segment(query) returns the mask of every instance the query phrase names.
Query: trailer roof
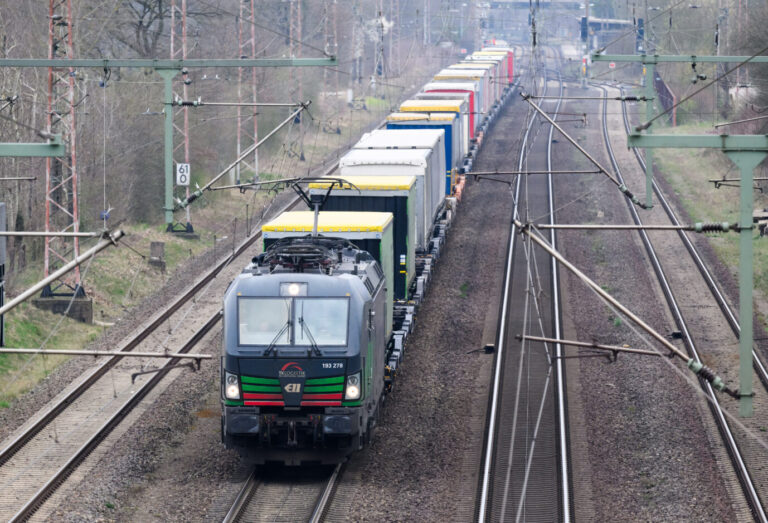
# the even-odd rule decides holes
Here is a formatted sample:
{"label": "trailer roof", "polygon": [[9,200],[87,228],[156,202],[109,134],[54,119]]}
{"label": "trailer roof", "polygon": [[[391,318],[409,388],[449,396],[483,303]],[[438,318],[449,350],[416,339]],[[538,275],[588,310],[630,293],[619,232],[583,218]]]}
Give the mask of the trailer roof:
{"label": "trailer roof", "polygon": [[[362,191],[397,190],[409,190],[415,183],[416,177],[411,175],[405,176],[378,176],[355,175],[351,176],[341,176],[336,178],[341,178],[351,183],[343,185],[341,188],[335,186],[333,190],[350,190],[354,191],[359,188]],[[309,184],[309,189],[328,189],[330,182],[313,182]]]}
{"label": "trailer roof", "polygon": [[435,89],[453,91],[465,91],[474,92],[477,85],[475,81],[468,81],[464,82],[430,82],[426,84],[423,88],[424,90],[431,89]]}
{"label": "trailer roof", "polygon": [[390,121],[418,121],[422,120],[431,121],[452,121],[458,118],[457,114],[454,112],[443,113],[445,112],[424,113],[416,112],[395,112],[388,115],[387,120]]}
{"label": "trailer roof", "polygon": [[413,99],[411,100],[407,100],[401,104],[399,108],[401,112],[457,112],[461,111],[461,104],[466,103],[464,99],[433,100]]}
{"label": "trailer roof", "polygon": [[470,78],[476,80],[481,80],[486,76],[480,70],[466,69],[444,69],[433,77],[435,80],[454,79],[462,79]]}
{"label": "trailer roof", "polygon": [[437,146],[441,138],[445,136],[445,131],[441,128],[416,130],[381,129],[365,133],[353,148],[358,149],[416,149],[433,148]]}
{"label": "trailer roof", "polygon": [[[318,218],[318,232],[326,233],[341,232],[383,232],[392,221],[392,214],[387,212],[356,212],[320,211]],[[284,213],[262,226],[262,232],[312,232],[314,225],[314,211],[292,211]]]}
{"label": "trailer roof", "polygon": [[449,66],[448,69],[453,70],[487,70],[492,68],[496,66],[498,62],[482,61],[469,61],[466,63],[459,63]]}

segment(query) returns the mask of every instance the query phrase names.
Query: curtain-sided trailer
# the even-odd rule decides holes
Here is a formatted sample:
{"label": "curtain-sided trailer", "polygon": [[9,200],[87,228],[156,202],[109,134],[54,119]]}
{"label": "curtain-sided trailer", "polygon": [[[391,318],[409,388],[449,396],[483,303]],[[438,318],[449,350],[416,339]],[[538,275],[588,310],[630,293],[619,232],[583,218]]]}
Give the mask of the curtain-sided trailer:
{"label": "curtain-sided trailer", "polygon": [[476,70],[448,69],[444,69],[433,77],[433,81],[444,82],[465,82],[470,81],[477,82],[478,86],[476,93],[476,106],[481,118],[487,113],[490,106],[488,99],[490,95],[487,76],[487,72]]}
{"label": "curtain-sided trailer", "polygon": [[488,98],[487,111],[500,99],[503,88],[501,82],[497,81],[500,75],[498,62],[492,61],[482,61],[463,61],[449,66],[448,70],[465,70],[482,71],[486,76],[489,96]]}
{"label": "curtain-sided trailer", "polygon": [[[433,152],[432,157],[438,172],[443,172],[446,186],[449,190],[454,180],[456,165],[446,163],[445,131],[441,129],[426,130],[380,129],[365,134],[352,149],[390,150],[427,149]],[[442,184],[443,180],[435,179],[433,183],[435,192],[442,190],[438,185]]]}
{"label": "curtain-sided trailer", "polygon": [[479,88],[477,82],[471,81],[466,82],[431,82],[426,84],[423,89],[423,93],[434,93],[449,94],[454,93],[465,94],[469,96],[469,119],[470,139],[474,139],[476,130],[480,127],[480,120],[479,107],[476,101],[476,93]]}
{"label": "curtain-sided trailer", "polygon": [[405,112],[428,113],[454,113],[458,116],[462,143],[462,151],[469,151],[470,143],[470,128],[468,116],[469,111],[468,102],[464,99],[457,98],[455,99],[431,100],[424,100],[414,99],[405,101],[400,105],[399,112]]}
{"label": "curtain-sided trailer", "polygon": [[509,86],[514,82],[514,58],[515,54],[514,49],[506,46],[489,46],[481,48],[483,49],[472,54],[482,56],[488,54],[490,55],[501,54],[506,57],[507,65],[507,73]]}
{"label": "curtain-sided trailer", "polygon": [[[324,206],[324,211],[361,211],[390,212],[393,216],[393,237],[394,299],[399,300],[409,300],[408,290],[415,277],[415,253],[417,214],[420,203],[417,198],[416,189],[416,176],[345,176],[344,180],[350,182],[341,187],[335,186],[329,195]],[[326,195],[332,182],[314,182],[309,185],[310,195]]]}
{"label": "curtain-sided trailer", "polygon": [[429,250],[430,235],[435,217],[442,205],[445,196],[441,185],[435,183],[435,178],[443,179],[442,174],[433,159],[433,153],[429,150],[422,149],[410,150],[375,150],[353,149],[340,159],[339,166],[340,176],[361,175],[397,176],[407,175],[416,176],[416,191],[419,202],[417,220],[416,248],[425,252]]}
{"label": "curtain-sided trailer", "polygon": [[[446,158],[452,158],[451,164],[461,166],[468,151],[464,149],[459,116],[455,113],[427,113],[405,112],[390,113],[387,119],[387,129],[443,129],[445,133]],[[451,194],[447,189],[446,195]]]}

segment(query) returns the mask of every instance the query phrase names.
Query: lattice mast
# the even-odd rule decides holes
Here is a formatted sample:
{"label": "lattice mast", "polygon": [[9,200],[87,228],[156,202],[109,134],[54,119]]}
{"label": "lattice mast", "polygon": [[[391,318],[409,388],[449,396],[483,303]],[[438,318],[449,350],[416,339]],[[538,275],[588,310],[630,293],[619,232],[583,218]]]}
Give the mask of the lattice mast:
{"label": "lattice mast", "polygon": [[[61,134],[66,148],[65,156],[46,159],[45,231],[50,232],[79,232],[77,170],[77,141],[75,108],[85,97],[76,95],[76,70],[71,67],[50,67],[48,71],[48,93],[46,123],[50,133]],[[49,0],[48,59],[74,59],[74,42],[72,8],[72,0]],[[58,268],[79,255],[79,241],[76,237],[71,239],[46,237],[44,244],[44,276],[48,276]],[[46,286],[42,292],[42,296],[71,295],[85,296],[78,267],[66,279]],[[60,292],[61,287],[69,287],[68,291]]]}
{"label": "lattice mast", "polygon": [[400,25],[400,13],[399,0],[393,0],[389,2],[389,17],[393,27],[390,28],[388,45],[389,49],[389,70],[391,76],[399,76],[399,49]]}
{"label": "lattice mast", "polygon": [[[238,53],[239,59],[256,58],[255,9],[255,0],[241,0],[239,7],[238,32]],[[258,141],[257,107],[255,105],[249,109],[241,106],[237,106],[237,156],[239,158],[244,141],[249,146]],[[241,66],[238,70],[238,100],[240,104],[248,102],[257,103],[257,77],[256,68],[251,68],[250,75]],[[254,150],[252,161],[244,160],[242,164],[253,173],[252,181],[258,181],[258,150]],[[236,168],[236,183],[241,183],[241,163]],[[243,114],[250,114],[250,118],[243,119]],[[251,96],[246,96],[249,91]]]}
{"label": "lattice mast", "polygon": [[[302,53],[301,43],[302,35],[302,0],[290,0],[289,33],[289,53],[292,58],[300,58]],[[292,69],[295,74],[297,101],[303,101],[303,73],[301,68]],[[299,154],[300,160],[304,161],[303,138],[303,120],[300,114],[296,116],[296,123],[298,123],[299,143]]]}
{"label": "lattice mast", "polygon": [[[187,59],[187,22],[186,18],[187,8],[187,0],[180,0],[180,7],[178,7],[179,0],[171,0],[171,26],[170,59]],[[174,116],[174,134],[180,135],[181,139],[178,144],[174,146],[173,154],[175,163],[190,164],[189,121],[188,106],[183,106],[176,110]],[[181,95],[177,92],[173,93],[176,99],[188,100],[188,86],[191,82],[186,70],[182,70],[182,80]],[[186,231],[192,232],[189,206],[186,208]],[[190,194],[188,184],[185,189],[185,195],[188,200]],[[175,123],[181,118],[181,125]]]}
{"label": "lattice mast", "polygon": [[[333,29],[333,55],[338,56],[339,47],[338,44],[338,25],[337,4],[337,0],[333,0],[333,6],[332,11],[333,21],[332,25]],[[339,78],[339,69],[335,67],[335,91],[338,95],[340,85]]]}
{"label": "lattice mast", "polygon": [[388,69],[385,61],[384,52],[385,41],[384,38],[384,7],[383,0],[379,0],[377,5],[376,32],[375,58],[374,73],[375,75],[380,77],[385,76],[386,72]]}

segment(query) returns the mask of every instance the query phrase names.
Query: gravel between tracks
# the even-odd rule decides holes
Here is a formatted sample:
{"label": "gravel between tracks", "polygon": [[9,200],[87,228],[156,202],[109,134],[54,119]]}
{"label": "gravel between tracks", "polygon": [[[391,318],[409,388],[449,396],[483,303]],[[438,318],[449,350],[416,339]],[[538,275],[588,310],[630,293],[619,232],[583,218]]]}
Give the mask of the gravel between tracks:
{"label": "gravel between tracks", "polygon": [[[580,451],[574,454],[576,518],[581,507],[588,507],[595,512],[581,515],[599,521],[660,520],[734,520],[734,515],[726,488],[722,482],[704,425],[710,415],[697,390],[681,378],[665,361],[650,357],[621,357],[610,365],[604,359],[587,358],[569,361],[567,372],[580,384],[579,394],[568,398],[574,408],[570,411],[583,413],[580,419],[570,418],[583,439]],[[661,333],[667,334],[677,329],[666,311],[664,298],[654,278],[637,234],[612,231],[597,231],[586,233],[560,233],[560,245],[567,258]],[[566,337],[603,343],[646,347],[645,343],[604,305],[580,282],[566,272],[564,280],[567,286]],[[613,185],[599,182],[599,175],[588,177],[564,177],[557,191],[558,221],[562,223],[632,223],[626,205]],[[589,150],[607,164],[598,118],[594,118],[589,128],[571,129],[582,143],[594,144]],[[555,155],[561,161],[574,161],[573,148],[555,147]],[[579,489],[579,471],[589,471],[588,488]],[[592,115],[598,107],[594,103],[590,110]],[[702,295],[702,303],[710,298]]]}

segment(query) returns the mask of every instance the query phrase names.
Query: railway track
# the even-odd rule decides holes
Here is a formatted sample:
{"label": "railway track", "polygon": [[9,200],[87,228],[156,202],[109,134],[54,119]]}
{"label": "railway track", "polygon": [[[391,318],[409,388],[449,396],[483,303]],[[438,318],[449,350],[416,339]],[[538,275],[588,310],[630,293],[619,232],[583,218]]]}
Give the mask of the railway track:
{"label": "railway track", "polygon": [[[138,376],[134,387],[132,373],[143,371],[151,363],[143,359],[116,356],[108,358],[66,389],[34,417],[3,442],[0,448],[0,518],[12,521],[25,521],[35,514],[55,492],[94,451],[141,403],[179,363],[177,358],[166,360],[154,374]],[[220,318],[219,303],[196,303],[196,297],[208,289],[230,264],[255,244],[261,237],[260,230],[245,240],[227,256],[220,260],[168,306],[158,313],[116,350],[128,353],[143,346],[147,352],[163,352],[159,338],[165,335],[163,327],[176,324],[175,332],[164,343],[165,352],[189,353],[218,323]],[[197,330],[181,324],[192,308],[199,315],[207,315]],[[300,203],[296,197],[277,212],[288,211]],[[323,169],[322,174],[328,174],[337,168],[335,164]]]}
{"label": "railway track", "polygon": [[[117,357],[110,358],[90,372],[48,406],[8,441],[0,452],[0,516],[11,521],[24,521],[33,515],[116,427],[156,388],[172,368],[178,365],[178,359],[168,359],[154,374],[137,376],[133,385],[132,372],[141,372],[149,361]],[[159,352],[163,350],[152,336],[159,333],[163,326],[183,313],[182,307],[196,296],[234,259],[259,239],[257,234],[243,243],[234,254],[219,263],[137,333],[120,348],[120,352],[128,352],[144,344],[148,351]],[[208,319],[188,337],[184,335],[190,328],[182,328],[168,340],[166,347],[171,352],[189,353],[219,322],[220,316],[217,304],[208,304]]]}
{"label": "railway track", "polygon": [[[683,231],[677,231],[690,257],[679,257],[679,246],[663,242],[660,235],[653,236],[655,243],[647,231],[639,230],[640,236],[675,322],[680,331],[687,350],[696,361],[706,360],[707,364],[719,370],[732,367],[732,352],[727,347],[738,344],[738,323],[724,296],[705,266],[699,253]],[[768,475],[762,466],[768,459],[768,451],[742,430],[734,428],[733,419],[738,416],[737,404],[729,399],[721,402],[708,383],[700,379],[700,383],[708,398],[708,404],[751,513],[742,510],[741,515],[754,517],[757,521],[767,521],[762,500],[768,493]],[[687,307],[683,314],[684,305],[696,303],[695,291],[705,285],[718,304],[722,323],[718,332],[730,329],[732,336],[730,340],[718,339],[716,343],[699,343],[692,333],[691,322],[696,326],[695,332],[703,332],[699,329],[715,330],[719,327],[713,324],[711,316],[696,307]],[[654,181],[654,191],[664,210],[649,211],[649,218],[657,225],[666,218],[672,225],[681,225],[663,194]],[[610,160],[621,183],[625,180],[611,145],[607,117],[607,89],[600,87],[604,94],[602,127],[603,135]],[[760,434],[761,421],[755,418],[739,420],[754,434]],[[754,353],[760,383],[766,392],[766,378],[760,375],[765,368]],[[756,408],[758,412],[767,407],[764,394],[755,396]],[[635,224],[644,225],[633,205],[627,204]],[[625,104],[622,104],[625,130],[629,133],[629,123]],[[686,275],[687,280],[664,270],[665,263],[668,267],[674,266],[674,274]],[[696,283],[689,279],[693,273],[700,277]],[[636,149],[635,154],[644,170],[644,164]]]}
{"label": "railway track", "polygon": [[338,464],[329,474],[326,469],[313,470],[307,473],[303,471],[299,474],[294,470],[280,474],[276,473],[265,473],[255,468],[240,490],[223,521],[224,523],[249,522],[307,521],[313,523],[322,521],[333,497],[337,485],[341,477],[343,466]]}
{"label": "railway track", "polygon": [[[518,356],[513,350],[512,336],[531,329],[560,337],[560,304],[557,266],[542,252],[537,253],[519,241],[519,230],[512,224],[508,246],[498,343],[496,348],[477,508],[477,521],[527,520],[570,521],[571,517],[567,433],[564,386],[559,347],[552,347],[552,353],[536,351],[523,345]],[[518,176],[515,182],[513,216],[524,221],[532,216],[548,216],[554,224],[552,174]],[[541,160],[526,154],[526,149],[533,146],[536,117],[532,117],[523,135],[518,170]],[[542,295],[530,289],[540,278],[542,287],[536,288],[553,299],[544,306],[532,306],[525,297],[531,294]],[[552,126],[541,156],[546,158],[546,170],[551,171]],[[536,318],[518,313],[531,309]],[[558,77],[560,96],[563,90],[563,80]],[[522,257],[533,260],[530,265]]]}

